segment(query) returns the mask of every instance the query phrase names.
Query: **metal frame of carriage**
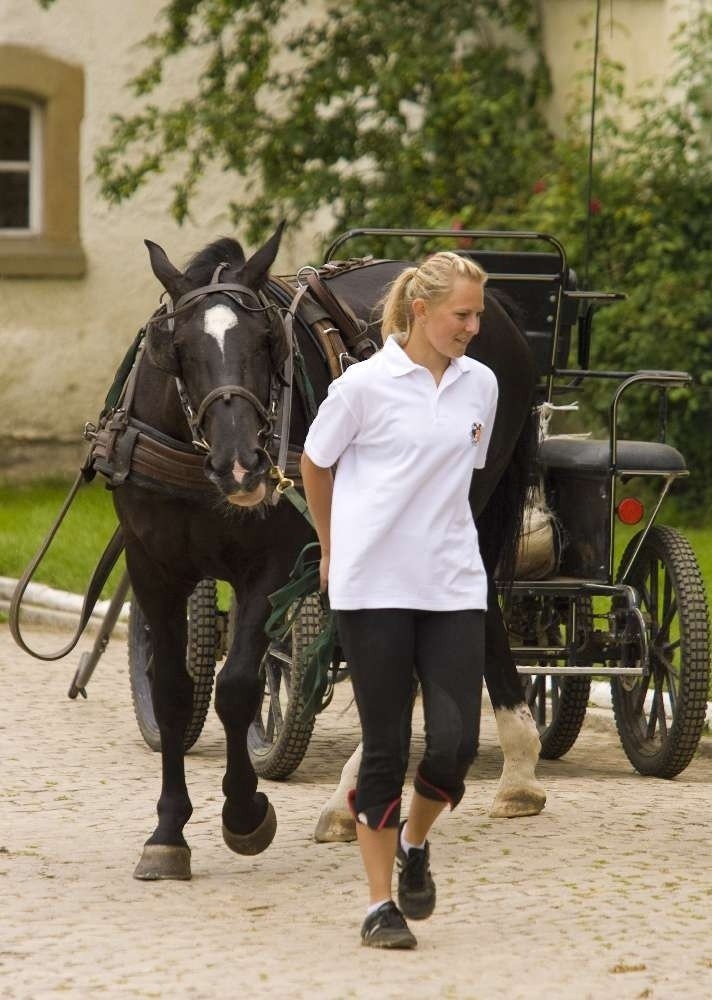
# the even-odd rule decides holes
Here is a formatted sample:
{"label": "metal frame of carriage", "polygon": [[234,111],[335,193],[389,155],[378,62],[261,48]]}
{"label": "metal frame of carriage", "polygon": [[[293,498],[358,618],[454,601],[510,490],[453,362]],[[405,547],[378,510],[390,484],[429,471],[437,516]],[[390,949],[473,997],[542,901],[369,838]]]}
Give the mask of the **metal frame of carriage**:
{"label": "metal frame of carriage", "polygon": [[[665,436],[668,389],[692,383],[686,372],[651,371],[623,372],[590,370],[589,359],[594,309],[623,298],[617,293],[578,290],[562,244],[551,235],[535,232],[366,228],[349,230],[331,243],[324,260],[328,264],[348,241],[400,237],[433,241],[447,240],[508,241],[527,246],[536,240],[546,251],[461,250],[484,264],[491,286],[503,288],[521,308],[541,379],[538,404],[552,404],[558,393],[574,390],[589,378],[614,381],[608,438],[602,441],[556,436],[542,440],[538,454],[542,489],[564,540],[558,572],[543,580],[515,580],[507,607],[511,646],[520,673],[527,677],[526,696],[541,732],[543,757],[559,758],[573,745],[584,721],[592,676],[609,677],[616,721],[623,748],[638,772],[668,778],[680,772],[694,756],[704,724],[710,665],[708,616],[703,582],[692,549],[680,531],[655,524],[661,506],[674,481],[689,474],[681,454],[663,441],[630,442],[618,439],[618,417],[622,398],[635,385],[657,386],[661,399],[659,430]],[[288,644],[271,644],[264,661],[265,696],[250,733],[249,746],[255,768],[262,777],[284,778],[296,768],[305,754],[315,720],[301,718],[298,692],[300,651],[319,630],[321,619],[317,598],[306,602]],[[194,713],[186,738],[186,749],[198,738],[210,703],[215,663],[226,651],[232,615],[217,611],[214,581],[202,581],[189,603],[189,668],[195,683]],[[139,608],[133,601],[129,632],[129,655],[134,706],[144,740],[155,750],[161,745],[150,704],[150,640]],[[662,479],[660,494],[644,526],[627,546],[617,572],[614,561],[619,487],[637,477]],[[125,578],[112,602],[93,649],[83,655],[69,691],[70,698],[82,693],[108,640],[129,586]],[[578,328],[578,368],[568,368],[573,326]]]}

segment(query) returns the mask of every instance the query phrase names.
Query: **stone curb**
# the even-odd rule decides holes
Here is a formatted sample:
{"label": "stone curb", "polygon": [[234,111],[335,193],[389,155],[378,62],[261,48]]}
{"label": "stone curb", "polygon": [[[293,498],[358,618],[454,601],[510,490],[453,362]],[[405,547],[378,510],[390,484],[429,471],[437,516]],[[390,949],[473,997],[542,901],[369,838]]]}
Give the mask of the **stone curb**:
{"label": "stone curb", "polygon": [[[30,583],[23,595],[21,625],[47,628],[55,630],[77,630],[84,599],[81,595],[63,591],[39,583]],[[13,594],[18,581],[12,578],[0,577],[0,612],[8,614]],[[110,602],[106,600],[97,602],[85,630],[87,634],[96,634],[100,629]],[[125,602],[112,634],[117,638],[126,638],[128,633],[127,624],[130,604]]]}

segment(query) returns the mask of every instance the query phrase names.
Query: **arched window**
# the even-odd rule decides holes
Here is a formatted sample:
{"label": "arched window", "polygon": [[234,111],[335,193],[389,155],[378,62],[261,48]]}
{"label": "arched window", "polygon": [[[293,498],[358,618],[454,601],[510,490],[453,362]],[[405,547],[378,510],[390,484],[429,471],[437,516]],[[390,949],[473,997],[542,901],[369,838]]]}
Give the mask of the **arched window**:
{"label": "arched window", "polygon": [[86,264],[80,237],[80,132],[84,99],[84,75],[82,69],[26,46],[0,44],[0,277],[81,277],[85,272]]}
{"label": "arched window", "polygon": [[42,185],[41,170],[41,109],[37,104],[19,99],[12,99],[0,97],[0,229],[4,234],[19,233],[38,233],[41,229],[41,207],[40,202]]}

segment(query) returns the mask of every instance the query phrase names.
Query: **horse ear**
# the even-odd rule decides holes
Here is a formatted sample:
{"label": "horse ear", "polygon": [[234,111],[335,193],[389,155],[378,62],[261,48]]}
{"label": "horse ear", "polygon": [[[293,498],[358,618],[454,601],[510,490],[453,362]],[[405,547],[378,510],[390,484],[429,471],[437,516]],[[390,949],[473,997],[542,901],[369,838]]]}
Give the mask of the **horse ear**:
{"label": "horse ear", "polygon": [[278,252],[285,221],[282,220],[273,234],[261,249],[257,251],[246,263],[241,273],[246,283],[252,287],[260,287],[265,280]]}
{"label": "horse ear", "polygon": [[154,274],[170,295],[174,302],[188,290],[188,284],[183,274],[172,264],[161,246],[145,238],[144,242],[148,250],[152,270]]}

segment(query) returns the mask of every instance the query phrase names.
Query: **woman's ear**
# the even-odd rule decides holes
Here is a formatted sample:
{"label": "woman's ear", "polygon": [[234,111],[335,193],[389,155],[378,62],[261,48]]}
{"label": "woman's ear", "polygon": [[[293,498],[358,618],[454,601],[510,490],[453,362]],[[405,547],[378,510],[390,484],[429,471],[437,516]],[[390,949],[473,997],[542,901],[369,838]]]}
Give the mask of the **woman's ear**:
{"label": "woman's ear", "polygon": [[411,305],[414,320],[419,320],[425,317],[427,306],[426,300],[422,298],[413,299],[412,306]]}

